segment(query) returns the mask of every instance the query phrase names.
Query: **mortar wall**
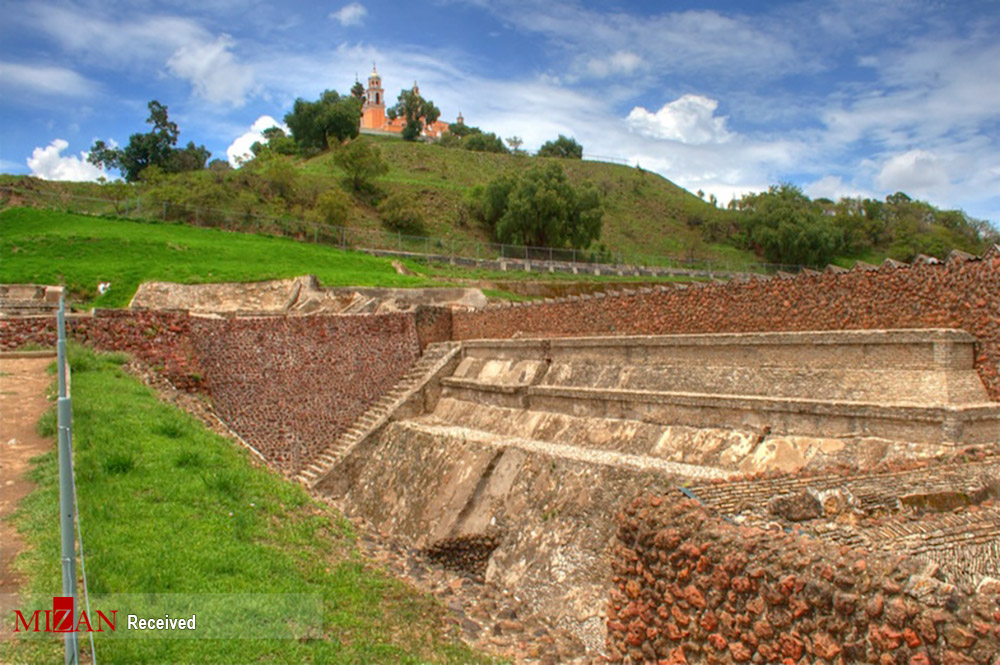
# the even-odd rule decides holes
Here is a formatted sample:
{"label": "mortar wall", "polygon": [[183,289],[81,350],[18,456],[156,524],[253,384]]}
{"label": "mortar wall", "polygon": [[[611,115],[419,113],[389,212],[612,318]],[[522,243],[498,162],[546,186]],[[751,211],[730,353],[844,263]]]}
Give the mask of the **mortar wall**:
{"label": "mortar wall", "polygon": [[452,316],[453,339],[610,335],[759,332],[907,328],[960,328],[976,337],[975,366],[992,400],[1000,400],[1000,252],[993,251],[980,261],[953,260],[941,265],[924,264],[840,273],[804,274],[791,279],[759,280],[586,297],[511,306],[494,307],[472,312],[455,311]]}
{"label": "mortar wall", "polygon": [[912,558],[882,556],[791,534],[733,525],[714,517],[692,500],[676,501],[656,496],[635,500],[618,518],[618,540],[613,561],[613,583],[608,609],[608,652],[611,662],[708,663],[883,663],[992,665],[1000,650],[1000,596],[996,587],[970,596],[925,574],[925,564]]}

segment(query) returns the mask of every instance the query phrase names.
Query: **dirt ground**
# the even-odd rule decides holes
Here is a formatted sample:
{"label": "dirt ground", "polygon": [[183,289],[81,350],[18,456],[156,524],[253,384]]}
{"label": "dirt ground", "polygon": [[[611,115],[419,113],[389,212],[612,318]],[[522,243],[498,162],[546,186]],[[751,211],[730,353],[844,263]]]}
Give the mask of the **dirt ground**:
{"label": "dirt ground", "polygon": [[55,444],[53,439],[44,439],[37,434],[35,427],[40,416],[50,405],[45,396],[46,389],[54,377],[46,372],[46,368],[54,361],[53,357],[27,358],[0,357],[0,606],[6,596],[17,593],[20,581],[12,568],[13,560],[24,545],[9,519],[23,497],[31,491],[33,485],[27,478],[31,459],[49,450]]}

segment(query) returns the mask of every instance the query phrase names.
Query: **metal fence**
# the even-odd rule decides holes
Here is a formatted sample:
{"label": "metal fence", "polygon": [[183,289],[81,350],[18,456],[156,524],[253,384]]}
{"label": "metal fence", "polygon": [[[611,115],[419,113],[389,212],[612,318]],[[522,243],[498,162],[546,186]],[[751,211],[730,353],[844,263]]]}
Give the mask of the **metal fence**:
{"label": "metal fence", "polygon": [[[719,260],[566,248],[536,247],[449,238],[407,235],[382,229],[334,226],[297,218],[260,215],[249,209],[239,210],[181,204],[139,195],[113,199],[13,187],[0,187],[0,203],[58,209],[81,214],[106,215],[148,221],[181,222],[197,226],[291,238],[302,241],[362,251],[399,254],[427,260],[462,259],[488,266],[497,262],[505,262],[505,269],[524,269],[524,263],[549,264],[552,269],[563,270],[570,266],[591,266],[590,272],[636,272],[644,267],[650,274],[691,272],[727,275],[743,273],[772,274],[780,271],[794,273],[804,269],[799,265]],[[546,269],[544,264],[532,269]]]}

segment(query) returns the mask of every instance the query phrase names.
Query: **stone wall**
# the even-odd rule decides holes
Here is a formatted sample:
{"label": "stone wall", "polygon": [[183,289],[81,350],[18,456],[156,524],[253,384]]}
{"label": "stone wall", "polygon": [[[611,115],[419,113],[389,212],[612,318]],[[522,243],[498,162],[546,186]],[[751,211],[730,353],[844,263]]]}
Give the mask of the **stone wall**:
{"label": "stone wall", "polygon": [[[66,317],[67,333],[70,338],[105,351],[125,351],[161,373],[178,389],[193,392],[203,390],[204,370],[191,342],[190,331],[191,319],[186,312],[156,311],[96,310],[92,316],[72,315]],[[56,343],[56,319],[53,315],[0,319],[0,351],[9,351],[30,344],[53,348]]]}
{"label": "stone wall", "polygon": [[206,373],[206,385],[220,416],[271,462],[286,472],[295,472],[330,443],[403,376],[420,355],[414,316],[405,312],[381,315],[191,319],[192,341]]}
{"label": "stone wall", "polygon": [[[96,310],[93,316],[67,316],[68,336],[103,351],[126,351],[165,376],[179,390],[209,392],[220,416],[269,461],[286,472],[294,472],[326,446],[361,415],[369,405],[394,386],[420,355],[416,318],[413,313],[342,316],[231,318],[225,319],[193,317],[185,312],[110,310]],[[14,350],[28,344],[54,347],[57,326],[54,317],[0,318],[0,351]],[[439,334],[440,322],[429,316],[428,335]]]}
{"label": "stone wall", "polygon": [[613,562],[613,585],[608,610],[607,652],[612,662],[707,663],[865,663],[923,665],[994,665],[1000,650],[1000,584],[986,581],[975,595],[968,595],[935,578],[933,569],[913,558],[880,556],[781,531],[736,526],[711,515],[695,501],[651,496],[634,500],[618,518],[618,541]]}
{"label": "stone wall", "polygon": [[889,262],[880,268],[805,274],[793,277],[641,289],[637,291],[564,298],[551,301],[500,306],[474,312],[453,312],[453,338],[457,340],[514,337],[791,331],[945,327],[962,329],[977,337],[976,367],[992,399],[1000,401],[1000,280],[1000,249],[994,248],[981,260],[958,255],[944,264],[921,263],[902,265]]}

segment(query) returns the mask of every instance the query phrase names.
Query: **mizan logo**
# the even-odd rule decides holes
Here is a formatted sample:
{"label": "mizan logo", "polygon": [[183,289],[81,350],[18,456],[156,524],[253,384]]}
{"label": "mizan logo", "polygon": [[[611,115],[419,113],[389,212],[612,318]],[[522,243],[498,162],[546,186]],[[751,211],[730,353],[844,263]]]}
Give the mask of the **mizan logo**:
{"label": "mizan logo", "polygon": [[[84,632],[104,632],[104,626],[114,633],[117,610],[112,610],[110,619],[100,610],[96,611],[96,629],[86,611],[81,609],[78,616],[74,613],[74,597],[53,597],[53,606],[51,610],[37,610],[26,618],[20,610],[15,610],[15,623],[14,632],[44,632],[61,633]],[[42,613],[44,617],[44,629],[40,628]]]}

